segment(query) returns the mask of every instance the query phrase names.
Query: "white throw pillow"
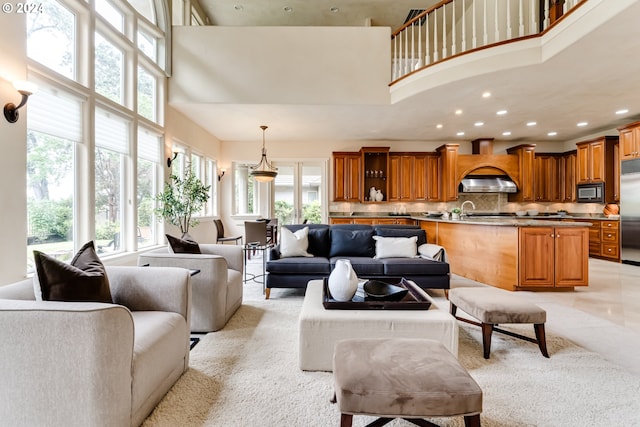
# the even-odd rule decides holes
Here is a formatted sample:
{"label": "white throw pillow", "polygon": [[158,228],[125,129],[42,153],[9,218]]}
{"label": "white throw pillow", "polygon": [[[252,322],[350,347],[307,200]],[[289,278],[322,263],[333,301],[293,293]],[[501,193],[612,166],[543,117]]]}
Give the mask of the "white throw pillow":
{"label": "white throw pillow", "polygon": [[281,227],[280,248],[281,258],[292,257],[314,257],[307,252],[308,244],[308,235],[309,227],[305,227],[295,232],[295,233],[285,227]]}
{"label": "white throw pillow", "polygon": [[409,237],[389,237],[373,236],[373,238],[376,242],[376,254],[374,258],[395,258],[400,257],[409,258],[416,257],[417,253],[417,236]]}

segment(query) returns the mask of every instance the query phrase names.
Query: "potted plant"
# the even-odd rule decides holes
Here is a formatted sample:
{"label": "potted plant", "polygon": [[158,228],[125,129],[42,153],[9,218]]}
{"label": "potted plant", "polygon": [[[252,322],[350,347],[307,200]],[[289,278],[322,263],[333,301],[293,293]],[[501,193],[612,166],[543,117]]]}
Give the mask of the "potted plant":
{"label": "potted plant", "polygon": [[160,204],[154,211],[160,216],[168,222],[179,227],[183,237],[188,234],[189,228],[198,224],[198,220],[192,217],[192,215],[202,210],[203,206],[208,200],[210,196],[209,192],[210,186],[204,185],[200,179],[196,176],[189,164],[182,178],[176,175],[171,174],[169,182],[165,182],[164,191],[156,195],[155,200]]}
{"label": "potted plant", "polygon": [[461,209],[459,208],[453,208],[451,211],[451,219],[454,220],[458,220],[460,217]]}

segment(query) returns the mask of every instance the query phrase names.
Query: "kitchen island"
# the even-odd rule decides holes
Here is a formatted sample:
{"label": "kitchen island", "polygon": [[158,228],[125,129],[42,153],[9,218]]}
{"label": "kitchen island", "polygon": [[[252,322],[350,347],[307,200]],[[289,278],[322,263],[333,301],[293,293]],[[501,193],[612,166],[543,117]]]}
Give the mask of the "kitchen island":
{"label": "kitchen island", "polygon": [[466,218],[462,220],[446,220],[421,216],[411,216],[426,231],[428,242],[442,246],[446,249],[452,273],[493,286],[508,290],[572,290],[576,286],[588,286],[589,223],[554,220],[503,218]]}

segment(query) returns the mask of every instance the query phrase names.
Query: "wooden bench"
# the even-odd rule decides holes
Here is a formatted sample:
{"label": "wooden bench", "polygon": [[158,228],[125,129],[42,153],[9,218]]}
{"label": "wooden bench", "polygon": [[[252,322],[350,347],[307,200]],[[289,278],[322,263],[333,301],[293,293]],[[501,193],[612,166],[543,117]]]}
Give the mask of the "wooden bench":
{"label": "wooden bench", "polygon": [[[485,359],[489,359],[492,333],[494,331],[531,342],[537,343],[544,357],[549,357],[546,346],[545,329],[546,311],[534,304],[530,303],[507,291],[489,287],[464,287],[449,289],[450,312],[456,319],[482,327],[483,339],[483,351]],[[536,339],[535,339],[495,327],[500,324],[517,324],[520,323],[533,323]],[[478,323],[455,315],[458,307],[462,310],[479,321]]]}

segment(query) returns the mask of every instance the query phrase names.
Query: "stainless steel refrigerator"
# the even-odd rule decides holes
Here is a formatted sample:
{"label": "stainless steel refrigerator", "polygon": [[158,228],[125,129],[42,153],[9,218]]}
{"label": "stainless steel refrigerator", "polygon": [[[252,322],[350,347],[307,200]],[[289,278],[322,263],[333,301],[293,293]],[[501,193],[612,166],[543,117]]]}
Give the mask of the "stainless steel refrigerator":
{"label": "stainless steel refrigerator", "polygon": [[640,266],[640,159],[621,161],[621,172],[620,183],[621,187],[620,198],[621,243],[621,259],[623,263],[638,265]]}

